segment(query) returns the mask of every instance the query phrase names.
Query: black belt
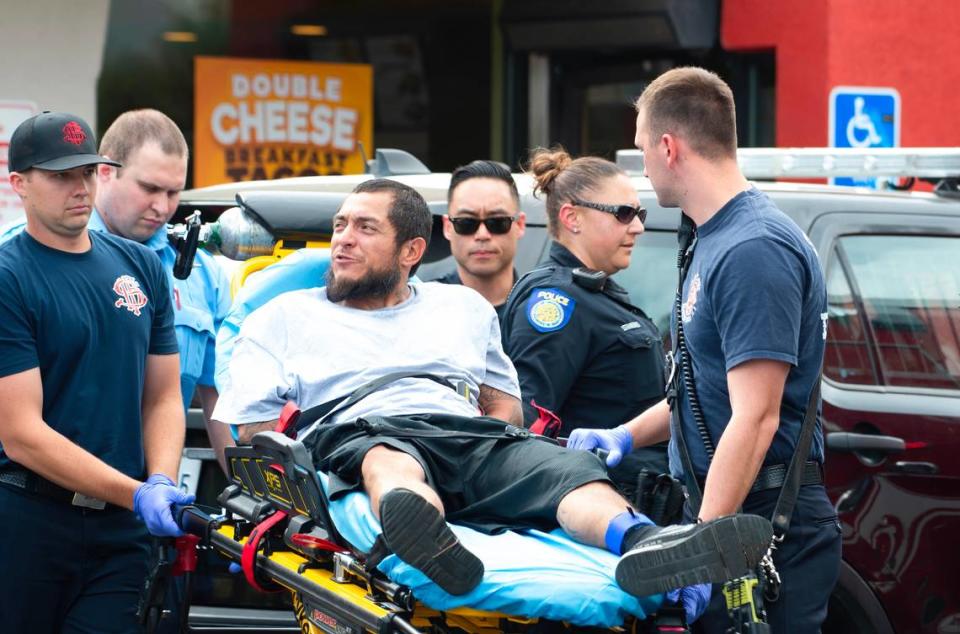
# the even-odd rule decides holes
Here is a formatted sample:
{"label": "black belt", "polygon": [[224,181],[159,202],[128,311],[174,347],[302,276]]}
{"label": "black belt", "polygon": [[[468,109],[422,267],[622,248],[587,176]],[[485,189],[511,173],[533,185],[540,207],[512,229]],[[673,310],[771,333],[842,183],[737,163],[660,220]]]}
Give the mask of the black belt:
{"label": "black belt", "polygon": [[[750,494],[766,490],[781,488],[784,483],[788,465],[782,464],[776,464],[762,467],[750,490]],[[822,464],[814,461],[807,461],[803,466],[800,484],[801,486],[821,484],[823,480]]]}
{"label": "black belt", "polygon": [[24,468],[7,466],[0,469],[0,483],[58,502],[90,510],[122,510],[122,507],[100,501],[66,489]]}
{"label": "black belt", "polygon": [[[788,465],[782,464],[763,466],[750,489],[749,494],[772,489],[777,489],[783,486]],[[800,486],[821,484],[823,480],[823,471],[821,463],[813,461],[808,461],[803,465]],[[702,488],[704,484],[702,479],[697,478]]]}

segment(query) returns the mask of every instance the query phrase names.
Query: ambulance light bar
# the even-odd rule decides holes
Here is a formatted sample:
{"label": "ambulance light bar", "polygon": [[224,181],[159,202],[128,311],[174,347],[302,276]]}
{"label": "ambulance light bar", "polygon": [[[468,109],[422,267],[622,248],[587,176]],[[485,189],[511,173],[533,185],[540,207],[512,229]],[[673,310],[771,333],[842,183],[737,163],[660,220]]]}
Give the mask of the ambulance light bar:
{"label": "ambulance light bar", "polygon": [[[750,179],[765,180],[780,178],[880,177],[894,177],[943,178],[960,176],[960,147],[929,147],[921,148],[744,148],[738,149],[738,161],[745,176]],[[641,175],[643,171],[643,153],[639,150],[618,150],[616,156],[616,163],[628,173],[634,175]]]}

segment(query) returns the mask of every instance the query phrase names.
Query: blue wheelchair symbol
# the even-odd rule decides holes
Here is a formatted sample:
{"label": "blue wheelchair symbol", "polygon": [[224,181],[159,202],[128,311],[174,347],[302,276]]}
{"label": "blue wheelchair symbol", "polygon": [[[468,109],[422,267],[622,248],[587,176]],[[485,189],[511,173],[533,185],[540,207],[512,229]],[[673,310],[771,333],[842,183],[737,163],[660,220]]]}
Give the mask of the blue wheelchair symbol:
{"label": "blue wheelchair symbol", "polygon": [[848,121],[846,128],[846,141],[850,147],[859,148],[863,148],[880,145],[883,139],[878,133],[873,119],[863,111],[865,101],[863,97],[857,96],[854,100],[854,114]]}
{"label": "blue wheelchair symbol", "polygon": [[[899,146],[900,126],[900,95],[894,88],[838,87],[831,90],[830,101],[829,137],[831,147],[848,148],[895,147]],[[877,179],[868,178],[835,178],[833,184],[877,187]]]}

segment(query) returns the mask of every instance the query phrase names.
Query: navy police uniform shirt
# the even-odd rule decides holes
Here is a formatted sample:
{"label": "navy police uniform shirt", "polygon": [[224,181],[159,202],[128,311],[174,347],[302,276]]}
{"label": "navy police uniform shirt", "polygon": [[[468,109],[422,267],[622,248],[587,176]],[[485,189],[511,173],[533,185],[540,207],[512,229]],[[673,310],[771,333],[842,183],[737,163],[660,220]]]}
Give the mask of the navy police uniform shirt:
{"label": "navy police uniform shirt", "polygon": [[[46,247],[24,232],[0,246],[0,375],[7,376],[39,367],[43,392],[42,418],[52,428],[113,467],[134,478],[143,478],[145,468],[141,426],[141,409],[147,354],[175,354],[177,350],[168,282],[158,257],[143,245],[96,231],[90,233],[91,249],[83,253],[70,253]],[[0,466],[11,463],[0,448]]]}
{"label": "navy police uniform shirt", "polygon": [[[456,268],[453,271],[432,281],[445,284],[464,285]],[[494,308],[500,323],[503,323],[506,305],[506,301],[503,304],[495,305]],[[517,277],[516,271],[514,270],[513,275],[514,283],[516,283]]]}
{"label": "navy police uniform shirt", "polygon": [[593,290],[575,282],[573,269],[584,266],[570,251],[558,243],[552,242],[548,262],[520,278],[509,297],[502,326],[504,349],[515,365],[520,379],[525,421],[528,425],[537,418],[537,412],[530,404],[531,400],[557,414],[562,420],[561,436],[567,436],[575,428],[611,428],[632,418],[664,397],[663,350],[658,329],[641,309],[631,304],[627,292],[611,278],[606,279],[602,290]]}
{"label": "navy police uniform shirt", "polygon": [[[715,447],[732,413],[727,386],[727,372],[748,360],[767,359],[790,363],[781,410],[781,423],[763,464],[787,464],[792,456],[810,393],[820,373],[826,334],[826,291],[823,273],[814,248],[799,227],[758,190],[752,188],[734,197],[697,230],[697,241],[683,288],[681,310],[684,333],[692,363],[696,392]],[[697,476],[704,477],[708,466],[706,453],[696,427],[688,397],[681,380],[679,393],[684,435]],[[683,467],[673,438],[669,446],[671,471],[679,478]],[[811,459],[823,461],[823,441],[819,423],[811,449]],[[671,329],[676,333],[676,315],[674,310]]]}

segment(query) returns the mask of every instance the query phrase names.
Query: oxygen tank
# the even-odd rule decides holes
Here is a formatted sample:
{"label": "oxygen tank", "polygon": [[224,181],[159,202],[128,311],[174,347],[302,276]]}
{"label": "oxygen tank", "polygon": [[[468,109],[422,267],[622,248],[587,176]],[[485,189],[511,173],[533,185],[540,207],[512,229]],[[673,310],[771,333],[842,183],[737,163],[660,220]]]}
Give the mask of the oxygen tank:
{"label": "oxygen tank", "polygon": [[[207,250],[235,260],[246,260],[256,256],[271,255],[277,240],[268,230],[240,207],[233,207],[223,213],[216,222],[201,224],[197,243]],[[173,240],[184,237],[189,230],[189,224],[176,224],[168,230],[168,236]]]}
{"label": "oxygen tank", "polygon": [[215,243],[220,253],[229,258],[237,260],[245,260],[257,256],[272,254],[277,239],[261,224],[240,207],[233,207],[222,213],[217,222],[211,224],[211,242]]}

